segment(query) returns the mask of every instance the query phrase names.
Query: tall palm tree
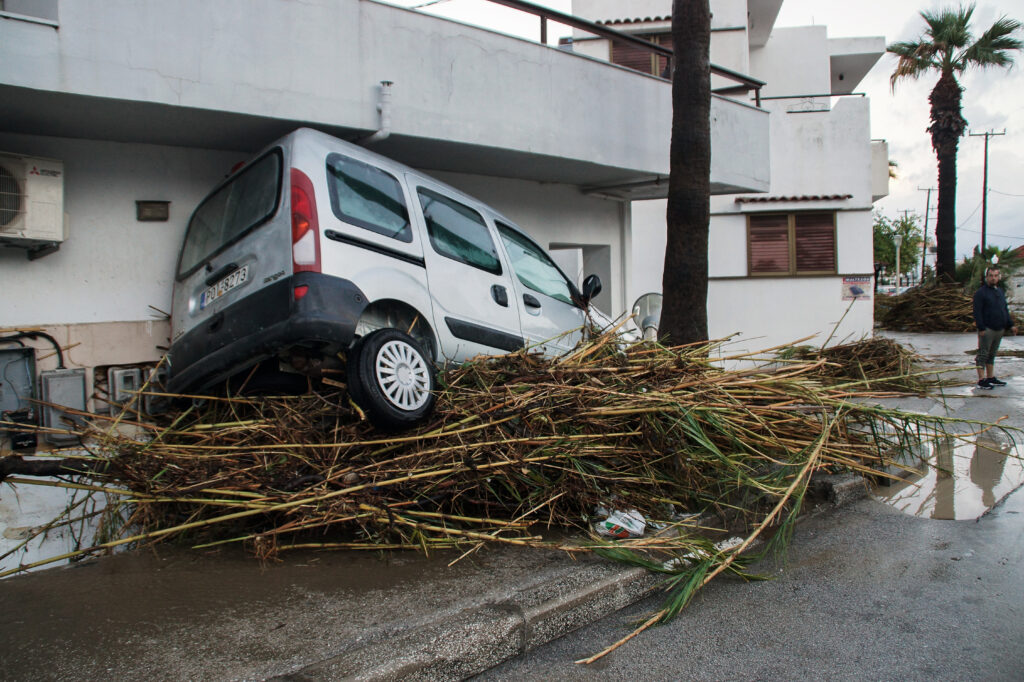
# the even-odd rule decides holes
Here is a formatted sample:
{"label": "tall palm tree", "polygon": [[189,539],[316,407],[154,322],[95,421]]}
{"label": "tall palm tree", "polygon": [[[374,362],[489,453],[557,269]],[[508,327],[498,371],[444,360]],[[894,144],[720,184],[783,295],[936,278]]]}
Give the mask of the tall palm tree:
{"label": "tall palm tree", "polygon": [[1002,17],[976,39],[970,32],[970,22],[975,7],[973,3],[965,7],[943,9],[937,12],[924,11],[920,13],[928,27],[918,40],[892,43],[886,50],[899,58],[890,80],[893,90],[900,79],[915,79],[926,73],[939,72],[939,79],[928,97],[931,107],[929,132],[938,163],[938,212],[936,224],[937,276],[952,281],[955,268],[955,227],[956,159],[959,138],[963,136],[967,123],[961,113],[962,88],[956,78],[969,68],[995,66],[1009,68],[1014,64],[1010,52],[1021,49],[1023,43],[1012,36],[1022,25],[1019,21]]}
{"label": "tall palm tree", "polygon": [[708,246],[710,211],[710,27],[710,0],[674,0],[672,13],[673,59],[672,92],[672,124],[670,150],[670,172],[666,214],[667,234],[662,289],[664,293],[659,336],[674,344],[683,344],[707,339]]}

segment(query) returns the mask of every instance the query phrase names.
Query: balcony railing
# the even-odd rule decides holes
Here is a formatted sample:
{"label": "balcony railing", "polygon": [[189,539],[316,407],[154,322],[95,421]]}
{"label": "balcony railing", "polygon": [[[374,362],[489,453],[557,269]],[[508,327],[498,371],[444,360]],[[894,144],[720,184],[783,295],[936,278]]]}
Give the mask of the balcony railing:
{"label": "balcony railing", "polygon": [[[540,20],[540,42],[547,43],[547,24],[549,20],[556,23],[572,27],[609,40],[628,44],[666,58],[670,66],[675,54],[672,49],[596,23],[522,0],[486,0],[492,3],[505,6],[538,16]],[[726,78],[737,84],[714,90],[715,94],[728,95],[737,95],[753,91],[756,106],[761,107],[760,91],[765,82],[732,70],[712,64],[710,70],[712,74]]]}

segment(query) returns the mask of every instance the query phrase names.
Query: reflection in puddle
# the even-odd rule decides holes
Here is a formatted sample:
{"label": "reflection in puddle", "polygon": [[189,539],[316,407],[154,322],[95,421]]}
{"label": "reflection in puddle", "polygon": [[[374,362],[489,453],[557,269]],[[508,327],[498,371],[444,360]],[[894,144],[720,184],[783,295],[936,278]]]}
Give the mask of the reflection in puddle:
{"label": "reflection in puddle", "polygon": [[1024,465],[1007,438],[987,433],[979,436],[976,443],[972,444],[952,439],[941,439],[927,446],[923,454],[929,465],[923,476],[915,475],[889,486],[876,486],[875,496],[907,514],[938,519],[958,520],[978,518],[1003,497],[1024,483]]}

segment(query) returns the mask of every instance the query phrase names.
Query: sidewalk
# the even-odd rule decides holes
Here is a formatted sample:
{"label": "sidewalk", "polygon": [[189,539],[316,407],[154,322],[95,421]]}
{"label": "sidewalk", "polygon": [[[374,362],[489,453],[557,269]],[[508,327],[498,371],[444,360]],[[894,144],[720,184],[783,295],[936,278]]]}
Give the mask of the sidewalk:
{"label": "sidewalk", "polygon": [[[440,554],[328,552],[284,555],[283,561],[264,566],[239,552],[202,553],[168,547],[137,555],[118,555],[0,581],[0,667],[6,680],[132,679],[394,679],[401,678],[460,679],[486,669],[641,599],[656,589],[658,577],[594,557],[490,547],[447,566],[458,554]],[[969,385],[951,391],[947,406],[929,397],[900,400],[907,408],[936,414],[947,409],[958,416],[990,420],[1009,413],[1015,426],[1024,426],[1024,359],[1009,359],[996,365],[1010,385],[998,391],[972,391]],[[940,363],[969,366],[974,358],[965,354],[971,335],[900,335],[894,335]],[[1003,348],[1022,348],[1018,339],[1008,339]]]}

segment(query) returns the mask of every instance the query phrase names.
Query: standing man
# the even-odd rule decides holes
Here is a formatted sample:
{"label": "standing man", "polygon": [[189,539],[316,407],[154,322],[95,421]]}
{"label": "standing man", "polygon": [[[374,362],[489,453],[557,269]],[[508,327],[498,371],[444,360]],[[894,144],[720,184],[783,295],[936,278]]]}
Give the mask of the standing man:
{"label": "standing man", "polygon": [[978,351],[976,362],[979,389],[991,390],[994,386],[1005,386],[1006,382],[999,380],[994,374],[994,360],[1004,332],[1009,329],[1014,336],[1018,330],[1010,315],[1004,293],[998,286],[1001,271],[995,266],[989,266],[985,272],[985,282],[976,292],[973,299],[973,312],[978,331]]}

